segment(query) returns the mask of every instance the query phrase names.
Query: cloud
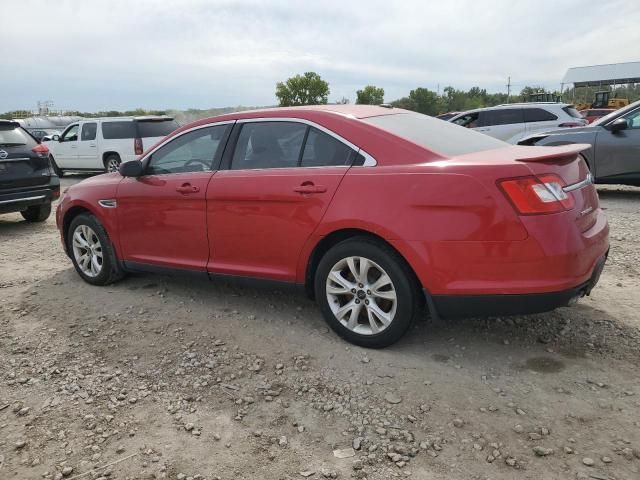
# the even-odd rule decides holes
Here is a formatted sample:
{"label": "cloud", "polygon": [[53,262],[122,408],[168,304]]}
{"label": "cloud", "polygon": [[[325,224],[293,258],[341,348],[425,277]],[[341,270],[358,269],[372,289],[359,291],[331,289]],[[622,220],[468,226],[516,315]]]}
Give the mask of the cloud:
{"label": "cloud", "polygon": [[517,90],[528,83],[556,89],[569,66],[637,60],[637,26],[640,22],[640,8],[635,2],[531,1],[462,1],[439,2],[409,1],[251,1],[157,0],[67,1],[57,2],[24,0],[4,3],[1,39],[0,111],[34,107],[37,99],[52,99],[57,107],[84,110],[143,108],[202,108],[232,105],[266,105],[275,103],[275,83],[299,72],[318,71],[331,85],[330,99],[355,98],[355,90],[369,83],[385,87],[387,101],[403,96],[418,85],[433,89],[450,85],[463,89],[476,85],[491,91],[504,91],[508,75]]}

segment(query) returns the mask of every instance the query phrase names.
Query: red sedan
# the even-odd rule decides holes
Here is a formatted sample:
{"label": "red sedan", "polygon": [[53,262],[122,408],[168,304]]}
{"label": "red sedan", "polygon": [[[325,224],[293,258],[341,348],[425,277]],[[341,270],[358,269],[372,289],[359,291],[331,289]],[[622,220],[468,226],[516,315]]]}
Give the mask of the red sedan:
{"label": "red sedan", "polygon": [[590,292],[597,281],[608,251],[608,227],[588,170],[578,153],[589,146],[535,147],[512,146],[482,134],[420,114],[393,108],[345,105],[271,109],[230,114],[194,122],[174,132],[135,161],[124,163],[119,172],[89,178],[67,189],[59,205],[56,218],[64,246],[79,275],[90,284],[105,285],[120,279],[130,271],[189,272],[208,278],[219,276],[250,277],[301,285],[316,299],[329,325],[346,340],[367,347],[384,347],[398,340],[427,306],[432,315],[442,317],[515,314],[548,311]]}

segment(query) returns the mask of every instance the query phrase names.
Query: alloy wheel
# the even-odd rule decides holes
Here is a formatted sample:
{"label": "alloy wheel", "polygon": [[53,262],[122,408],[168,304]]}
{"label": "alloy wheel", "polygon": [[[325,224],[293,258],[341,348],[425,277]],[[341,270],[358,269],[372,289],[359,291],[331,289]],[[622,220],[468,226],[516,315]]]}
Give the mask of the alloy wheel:
{"label": "alloy wheel", "polygon": [[79,268],[83,274],[89,277],[95,277],[99,275],[103,266],[103,249],[100,240],[92,228],[87,225],[78,225],[73,233],[72,240],[73,255]]}
{"label": "alloy wheel", "polygon": [[368,258],[357,256],[351,256],[338,261],[331,269],[326,280],[326,294],[329,305],[335,317],[342,325],[355,333],[362,335],[374,335],[380,333],[390,326],[395,316],[398,302],[395,287],[390,277],[382,267]]}
{"label": "alloy wheel", "polygon": [[116,158],[112,158],[107,161],[107,171],[110,173],[117,172],[119,169],[120,162]]}

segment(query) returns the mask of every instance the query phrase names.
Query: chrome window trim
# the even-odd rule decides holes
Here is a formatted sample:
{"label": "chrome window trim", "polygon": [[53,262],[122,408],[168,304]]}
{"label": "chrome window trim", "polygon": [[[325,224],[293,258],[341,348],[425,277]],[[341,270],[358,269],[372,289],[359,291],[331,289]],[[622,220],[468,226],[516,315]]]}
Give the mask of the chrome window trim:
{"label": "chrome window trim", "polygon": [[[375,158],[359,147],[331,130],[310,120],[292,117],[257,117],[255,118],[248,118],[238,119],[237,123],[279,122],[288,122],[299,123],[314,127],[339,141],[364,157],[365,161],[362,166],[369,167],[377,166],[377,162]],[[321,168],[336,167],[334,166],[325,165],[327,166],[311,167],[279,167],[282,168]]]}

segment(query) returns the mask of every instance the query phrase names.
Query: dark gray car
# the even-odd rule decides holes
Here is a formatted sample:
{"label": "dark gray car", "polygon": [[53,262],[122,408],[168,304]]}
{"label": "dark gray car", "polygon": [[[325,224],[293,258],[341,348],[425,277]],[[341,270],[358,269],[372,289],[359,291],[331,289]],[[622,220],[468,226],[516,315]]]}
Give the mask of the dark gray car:
{"label": "dark gray car", "polygon": [[551,146],[578,143],[590,144],[591,148],[582,153],[592,173],[595,183],[624,184],[640,186],[640,100],[624,108],[618,110],[596,121],[589,126],[576,128],[568,128],[533,134],[521,140],[518,144],[526,145]]}

